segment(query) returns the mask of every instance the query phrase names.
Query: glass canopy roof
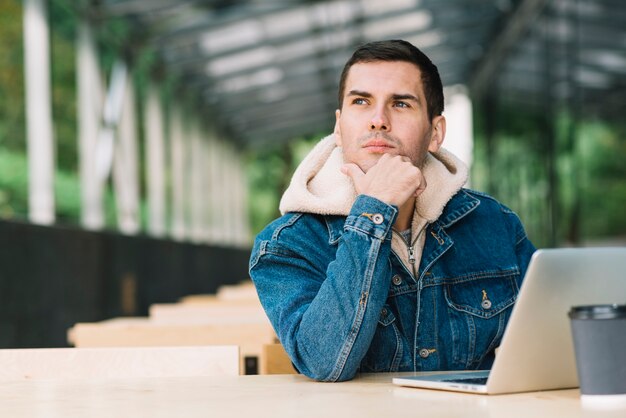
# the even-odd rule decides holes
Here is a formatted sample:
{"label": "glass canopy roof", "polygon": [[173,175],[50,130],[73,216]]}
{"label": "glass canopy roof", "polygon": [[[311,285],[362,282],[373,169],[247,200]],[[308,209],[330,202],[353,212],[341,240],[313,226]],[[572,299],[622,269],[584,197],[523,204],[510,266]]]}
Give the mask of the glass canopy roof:
{"label": "glass canopy roof", "polygon": [[430,56],[440,70],[445,85],[466,84],[474,101],[492,95],[520,106],[538,106],[548,100],[607,118],[620,118],[626,110],[626,4],[621,0],[420,0],[269,1],[238,0],[101,0],[89,2],[90,14],[98,19],[126,18],[136,28],[133,33],[143,40],[142,47],[155,49],[165,70],[178,75],[184,85],[201,97],[207,113],[215,116],[237,141],[252,146],[330,131],[333,127],[337,84],[341,68],[356,46],[370,40],[401,38],[412,42]]}

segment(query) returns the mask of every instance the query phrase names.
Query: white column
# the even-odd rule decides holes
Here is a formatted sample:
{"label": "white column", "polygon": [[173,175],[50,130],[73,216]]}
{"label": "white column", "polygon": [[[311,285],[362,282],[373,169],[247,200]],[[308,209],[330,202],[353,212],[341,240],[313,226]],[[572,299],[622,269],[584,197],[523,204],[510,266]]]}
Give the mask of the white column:
{"label": "white column", "polygon": [[203,130],[201,139],[202,161],[201,177],[202,183],[203,204],[202,211],[202,233],[203,241],[209,243],[212,241],[212,233],[211,224],[212,220],[211,183],[211,170],[210,166],[211,162],[210,137],[210,130]]}
{"label": "white column", "polygon": [[236,201],[237,226],[236,243],[241,246],[245,246],[249,245],[249,220],[247,202],[248,204],[247,197],[248,190],[246,169],[242,155],[238,155],[236,162],[236,190],[237,190],[235,203]]}
{"label": "white column", "polygon": [[229,215],[228,210],[228,190],[227,186],[228,180],[228,176],[227,172],[228,168],[227,156],[225,151],[225,147],[222,141],[218,140],[216,143],[216,149],[217,147],[215,166],[216,171],[215,182],[216,186],[215,195],[216,199],[217,231],[218,242],[226,244],[228,241]]}
{"label": "white column", "polygon": [[24,0],[24,50],[25,72],[26,108],[27,142],[29,169],[29,218],[31,222],[39,224],[52,224],[55,220],[54,181],[55,159],[55,152],[52,121],[50,67],[49,30],[47,19],[46,0]]}
{"label": "white column", "polygon": [[217,139],[214,131],[212,129],[208,135],[207,141],[208,153],[207,161],[208,167],[208,182],[207,187],[209,220],[209,230],[210,242],[219,243],[220,239],[220,220],[218,192],[219,183],[218,160]]}
{"label": "white column", "polygon": [[225,149],[227,157],[226,159],[227,163],[226,172],[227,173],[226,182],[225,199],[226,205],[225,209],[227,214],[227,224],[226,233],[227,243],[234,244],[237,238],[237,229],[238,215],[236,205],[237,184],[236,175],[236,153],[233,147],[229,143]]}
{"label": "white column", "polygon": [[137,140],[134,86],[131,77],[126,85],[124,100],[118,133],[118,140],[114,149],[113,176],[116,199],[118,223],[121,232],[127,234],[135,234],[140,230],[139,213],[139,186]]}
{"label": "white column", "polygon": [[100,72],[95,44],[89,22],[81,21],[78,28],[77,51],[77,100],[79,162],[82,209],[81,213],[82,225],[88,229],[100,229],[104,227],[105,223],[103,200],[103,184],[98,178],[96,170],[96,148],[99,132],[100,117],[103,106],[103,83]]}
{"label": "white column", "polygon": [[241,212],[240,201],[241,191],[239,155],[233,150],[231,161],[232,163],[232,178],[231,182],[232,196],[231,202],[233,215],[232,226],[232,238],[231,242],[235,245],[239,245],[241,238]]}
{"label": "white column", "polygon": [[229,150],[224,142],[219,143],[220,154],[219,167],[221,180],[220,184],[218,201],[220,206],[221,219],[220,220],[220,235],[222,243],[228,245],[231,243],[232,213],[231,200],[232,196],[231,179],[232,181],[231,168],[232,168]]}
{"label": "white column", "polygon": [[179,240],[183,240],[186,235],[185,206],[185,177],[184,173],[185,169],[185,144],[183,124],[181,111],[175,103],[171,108],[170,117],[170,140],[171,190],[172,208],[171,235],[173,239]]}
{"label": "white column", "polygon": [[200,127],[197,121],[191,124],[189,156],[190,167],[189,172],[189,203],[191,226],[189,235],[192,241],[200,243],[203,239],[203,221],[204,223],[203,204],[204,192],[202,188],[202,179],[204,175]]}
{"label": "white column", "polygon": [[473,138],[472,103],[464,86],[453,86],[445,89],[446,104],[445,102],[445,113],[447,130],[443,146],[457,156],[469,166],[472,164]]}
{"label": "white column", "polygon": [[232,181],[231,179],[232,198],[231,202],[233,215],[232,226],[232,238],[231,242],[235,245],[239,245],[241,238],[241,217],[240,198],[241,192],[239,155],[233,148],[232,160]]}
{"label": "white column", "polygon": [[166,171],[165,158],[165,145],[163,119],[163,109],[158,90],[155,85],[151,84],[148,89],[145,111],[144,123],[146,162],[147,199],[148,207],[148,234],[159,237],[164,235],[166,231],[166,221],[165,176]]}

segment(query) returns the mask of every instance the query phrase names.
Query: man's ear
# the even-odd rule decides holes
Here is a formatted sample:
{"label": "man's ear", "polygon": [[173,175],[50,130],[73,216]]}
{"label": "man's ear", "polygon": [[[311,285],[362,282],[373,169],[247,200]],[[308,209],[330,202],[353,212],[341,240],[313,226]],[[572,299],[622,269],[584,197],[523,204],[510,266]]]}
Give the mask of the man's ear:
{"label": "man's ear", "polygon": [[439,115],[434,118],[432,122],[432,128],[431,137],[428,149],[430,152],[434,152],[438,151],[442,144],[444,140],[446,131],[446,120],[443,115]]}
{"label": "man's ear", "polygon": [[342,146],[341,132],[340,128],[340,124],[339,124],[341,116],[341,111],[338,109],[336,109],[335,114],[336,120],[334,128],[335,141],[337,146],[340,147]]}

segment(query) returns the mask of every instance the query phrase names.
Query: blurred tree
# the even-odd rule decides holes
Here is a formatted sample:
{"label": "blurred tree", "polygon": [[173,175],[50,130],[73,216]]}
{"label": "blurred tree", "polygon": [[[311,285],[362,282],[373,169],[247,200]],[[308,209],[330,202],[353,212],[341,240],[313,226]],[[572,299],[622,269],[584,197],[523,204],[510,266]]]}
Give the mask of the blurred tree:
{"label": "blurred tree", "polygon": [[279,207],[279,202],[283,193],[288,186],[293,172],[297,166],[317,142],[321,139],[321,135],[304,138],[297,138],[284,143],[272,146],[249,150],[246,158],[249,189],[249,211],[251,230],[252,234],[257,234],[272,220],[280,216]]}
{"label": "blurred tree", "polygon": [[485,190],[491,187],[490,192],[520,215],[533,242],[540,247],[551,245],[549,234],[551,223],[549,198],[554,199],[557,208],[555,222],[556,245],[578,245],[604,237],[621,237],[626,240],[626,166],[623,162],[626,158],[626,143],[623,139],[626,129],[625,122],[588,119],[576,120],[566,109],[557,112],[551,128],[555,143],[556,192],[550,197],[548,162],[546,156],[544,126],[540,121],[545,116],[532,110],[500,103],[497,110],[488,116],[496,119],[496,127],[491,151],[492,157],[489,164],[484,118],[484,109],[477,107],[475,124],[476,136],[474,165],[472,169],[472,187]]}
{"label": "blurred tree", "polygon": [[610,125],[602,121],[594,121],[587,124],[581,129],[579,146],[577,150],[582,165],[575,168],[581,170],[582,194],[582,226],[581,235],[587,239],[598,239],[604,237],[621,237],[626,241],[626,163],[626,122],[617,122]]}
{"label": "blurred tree", "polygon": [[17,0],[2,0],[0,4],[0,149],[18,150],[25,151],[24,86],[22,19],[22,10],[21,3]]}

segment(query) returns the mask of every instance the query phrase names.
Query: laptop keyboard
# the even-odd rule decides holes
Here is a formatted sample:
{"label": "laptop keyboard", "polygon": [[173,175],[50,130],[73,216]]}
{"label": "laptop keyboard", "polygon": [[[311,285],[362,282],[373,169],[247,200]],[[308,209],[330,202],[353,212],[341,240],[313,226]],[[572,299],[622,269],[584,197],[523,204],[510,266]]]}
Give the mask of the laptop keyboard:
{"label": "laptop keyboard", "polygon": [[443,382],[462,383],[466,384],[485,385],[487,382],[487,377],[480,377],[476,378],[458,378],[452,379],[442,380]]}

